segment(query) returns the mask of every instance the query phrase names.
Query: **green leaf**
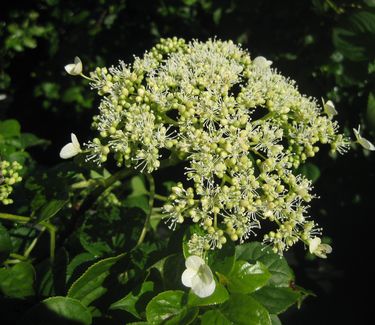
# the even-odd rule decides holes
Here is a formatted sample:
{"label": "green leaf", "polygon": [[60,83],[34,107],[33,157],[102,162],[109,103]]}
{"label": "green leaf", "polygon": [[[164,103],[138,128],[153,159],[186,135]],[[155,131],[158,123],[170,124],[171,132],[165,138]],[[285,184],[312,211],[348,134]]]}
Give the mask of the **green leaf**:
{"label": "green leaf", "polygon": [[271,321],[270,316],[267,310],[254,299],[248,295],[240,294],[233,294],[228,301],[223,304],[219,309],[224,317],[233,324],[240,325],[271,325]]}
{"label": "green leaf", "polygon": [[230,292],[246,294],[258,290],[265,285],[266,285],[271,275],[267,269],[263,264],[258,261],[254,264],[253,264],[240,260],[236,262],[232,271],[227,278],[228,284],[228,288]]}
{"label": "green leaf", "polygon": [[30,296],[34,295],[34,286],[35,272],[33,266],[29,263],[25,262],[21,262],[8,269],[4,268],[0,269],[0,289],[2,293],[6,296],[14,298],[21,298]]}
{"label": "green leaf", "polygon": [[71,298],[78,299],[83,305],[87,306],[100,297],[105,294],[108,290],[108,285],[104,286],[104,282],[111,273],[111,269],[114,268],[115,264],[127,255],[122,253],[121,255],[104,259],[94,264],[87,269],[85,273],[72,284],[68,292],[67,296]]}
{"label": "green leaf", "polygon": [[367,108],[366,114],[367,120],[374,130],[375,130],[375,95],[371,92],[370,92],[368,97]]}
{"label": "green leaf", "polygon": [[25,148],[42,145],[46,145],[50,144],[50,141],[38,138],[36,135],[29,133],[22,133],[20,137],[21,144],[23,148]]}
{"label": "green leaf", "polygon": [[76,325],[90,325],[92,322],[92,317],[90,311],[78,301],[78,300],[66,297],[57,296],[46,299],[31,309],[26,316],[27,323],[32,324]]}
{"label": "green leaf", "polygon": [[147,282],[142,283],[141,287],[136,288],[138,289],[133,290],[123,298],[118,301],[114,302],[110,307],[111,310],[115,310],[117,309],[124,310],[130,313],[136,317],[140,319],[144,316],[141,314],[143,314],[147,304],[151,299],[154,295],[154,283],[150,281],[145,281]]}
{"label": "green leaf", "polygon": [[1,224],[0,225],[0,263],[1,263],[8,258],[9,255],[12,250],[12,243],[10,237],[6,228]]}
{"label": "green leaf", "polygon": [[237,246],[236,247],[236,258],[239,260],[245,260],[251,263],[255,263],[257,261],[263,263],[271,274],[271,278],[269,280],[269,284],[275,286],[280,286],[289,287],[290,281],[294,281],[294,275],[292,269],[289,267],[287,262],[284,257],[282,257],[277,254],[273,253],[271,249],[262,244],[258,242],[252,242]]}
{"label": "green leaf", "polygon": [[4,136],[6,138],[17,137],[20,135],[20,131],[21,131],[20,125],[17,120],[12,119],[8,119],[10,120],[0,121],[0,134]]}
{"label": "green leaf", "polygon": [[54,216],[67,204],[68,200],[52,200],[42,207],[42,208],[39,215],[38,222],[46,221]]}
{"label": "green leaf", "polygon": [[338,50],[348,59],[352,61],[367,61],[375,57],[375,47],[373,43],[373,39],[375,35],[375,12],[372,8],[368,10],[358,10],[354,11],[343,19],[338,27],[333,29],[333,43]]}
{"label": "green leaf", "polygon": [[282,324],[278,316],[276,315],[271,314],[270,316],[272,324],[273,325],[282,325]]}
{"label": "green leaf", "polygon": [[223,285],[217,282],[216,283],[216,287],[214,293],[208,297],[202,298],[198,297],[198,296],[191,292],[189,293],[188,298],[188,305],[191,306],[208,306],[215,305],[223,303],[227,300],[228,300],[229,296],[228,292]]}
{"label": "green leaf", "polygon": [[218,272],[225,275],[229,274],[232,270],[234,266],[235,260],[235,246],[233,241],[229,241],[219,250],[215,250],[209,253],[208,258],[208,262],[213,272]]}
{"label": "green leaf", "polygon": [[131,194],[127,197],[135,197],[143,195],[148,195],[148,192],[145,186],[145,184],[144,180],[142,176],[137,175],[130,179],[130,186],[132,190]]}
{"label": "green leaf", "polygon": [[252,293],[252,297],[256,299],[260,303],[272,314],[278,314],[285,311],[287,309],[292,305],[298,301],[301,296],[299,292],[287,287],[278,287],[266,286],[257,291]]}
{"label": "green leaf", "polygon": [[319,179],[320,175],[320,169],[315,164],[307,162],[298,169],[299,172],[301,173],[314,183]]}
{"label": "green leaf", "polygon": [[196,307],[189,308],[186,304],[187,299],[187,295],[182,291],[176,291],[166,291],[161,293],[152,299],[149,303],[146,308],[146,315],[148,323],[152,325],[162,324],[166,324],[170,325],[174,324],[178,325],[183,324],[188,324],[192,322],[196,317],[198,313],[199,309]]}
{"label": "green leaf", "polygon": [[67,267],[66,276],[66,282],[68,283],[73,277],[74,279],[74,273],[75,275],[77,269],[84,264],[93,261],[96,257],[90,253],[86,252],[83,253],[79,254],[73,258],[70,262]]}
{"label": "green leaf", "polygon": [[227,318],[222,314],[220,310],[210,310],[203,314],[201,318],[201,325],[213,325],[211,324],[220,325],[232,325],[233,323]]}
{"label": "green leaf", "polygon": [[181,254],[174,254],[166,257],[160,260],[150,267],[152,268],[156,268],[159,272],[162,278],[164,287],[168,290],[174,288],[174,289],[178,288],[180,289],[185,288],[181,282],[181,276],[185,269],[185,260]]}

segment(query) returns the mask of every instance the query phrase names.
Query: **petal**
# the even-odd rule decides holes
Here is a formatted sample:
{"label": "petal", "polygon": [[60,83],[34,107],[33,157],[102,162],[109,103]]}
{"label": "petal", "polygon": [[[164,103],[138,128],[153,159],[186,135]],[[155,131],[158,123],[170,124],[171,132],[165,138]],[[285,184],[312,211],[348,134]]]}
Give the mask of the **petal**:
{"label": "petal", "polygon": [[353,128],[353,131],[355,136],[358,142],[361,138],[359,131],[360,133],[360,126],[358,126],[358,130],[357,130]]}
{"label": "petal", "polygon": [[327,254],[330,254],[332,251],[332,247],[330,245],[326,244],[322,244],[320,245],[322,250],[323,251]]}
{"label": "petal", "polygon": [[73,145],[79,153],[81,150],[80,144],[75,134],[73,133],[71,133],[71,141]]}
{"label": "petal", "polygon": [[75,73],[79,75],[80,74],[82,73],[83,67],[82,62],[80,58],[76,56],[74,60],[75,68]]}
{"label": "petal", "polygon": [[315,239],[310,239],[309,242],[309,252],[312,254],[314,254],[317,250],[321,242],[321,239],[318,237],[313,238]]}
{"label": "petal", "polygon": [[260,68],[266,68],[272,65],[272,61],[268,60],[264,57],[262,56],[258,56],[253,60],[253,64]]}
{"label": "petal", "polygon": [[191,269],[187,269],[182,273],[181,280],[183,285],[187,287],[192,287],[192,281],[193,277],[197,274],[196,271],[195,271]]}
{"label": "petal", "polygon": [[200,257],[199,256],[191,255],[186,259],[185,264],[186,268],[189,269],[195,270],[196,272],[199,270],[200,266],[205,264],[204,260]]}
{"label": "petal", "polygon": [[366,139],[362,137],[358,138],[360,139],[357,139],[358,143],[364,148],[371,151],[375,151],[375,147],[371,142]]}
{"label": "petal", "polygon": [[199,273],[198,273],[203,283],[207,284],[211,283],[213,279],[213,275],[211,270],[208,265],[204,264],[205,265],[201,265],[199,269]]}
{"label": "petal", "polygon": [[330,100],[329,100],[325,103],[324,104],[324,110],[327,115],[332,116],[337,115],[338,113],[336,109],[335,108],[334,103]]}
{"label": "petal", "polygon": [[61,149],[60,153],[60,157],[63,159],[68,159],[78,154],[80,152],[76,150],[76,149],[72,143],[68,143]]}
{"label": "petal", "polygon": [[68,64],[64,66],[65,71],[69,74],[73,75],[74,73],[75,64]]}
{"label": "petal", "polygon": [[201,298],[204,298],[210,296],[215,291],[216,285],[216,284],[213,278],[210,283],[203,283],[199,277],[200,276],[196,276],[193,278],[192,285],[192,289],[193,293],[194,293]]}

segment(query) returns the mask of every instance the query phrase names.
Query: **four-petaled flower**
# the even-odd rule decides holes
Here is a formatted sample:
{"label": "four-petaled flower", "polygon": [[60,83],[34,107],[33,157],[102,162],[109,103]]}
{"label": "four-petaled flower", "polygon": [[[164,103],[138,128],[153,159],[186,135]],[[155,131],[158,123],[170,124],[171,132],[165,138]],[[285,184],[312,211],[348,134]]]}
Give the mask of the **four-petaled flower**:
{"label": "four-petaled flower", "polygon": [[357,130],[353,128],[354,133],[358,143],[364,148],[371,151],[375,151],[375,147],[371,142],[364,138],[360,135],[360,125],[359,125]]}
{"label": "four-petaled flower", "polygon": [[186,269],[183,273],[181,278],[183,285],[187,287],[191,287],[192,291],[201,298],[209,297],[215,290],[216,284],[211,270],[201,257],[193,255],[187,258],[185,263]]}
{"label": "four-petaled flower", "polygon": [[327,258],[327,254],[331,253],[332,252],[332,248],[330,245],[321,243],[321,239],[319,237],[315,237],[315,238],[309,240],[309,252],[321,258]]}
{"label": "four-petaled flower", "polygon": [[81,152],[81,149],[80,144],[75,134],[73,133],[71,133],[71,142],[67,144],[61,149],[60,153],[60,157],[63,159],[68,159],[76,155]]}
{"label": "four-petaled flower", "polygon": [[81,74],[83,69],[82,62],[79,57],[76,56],[74,60],[74,63],[72,63],[65,65],[65,71],[69,74],[74,76],[79,75]]}

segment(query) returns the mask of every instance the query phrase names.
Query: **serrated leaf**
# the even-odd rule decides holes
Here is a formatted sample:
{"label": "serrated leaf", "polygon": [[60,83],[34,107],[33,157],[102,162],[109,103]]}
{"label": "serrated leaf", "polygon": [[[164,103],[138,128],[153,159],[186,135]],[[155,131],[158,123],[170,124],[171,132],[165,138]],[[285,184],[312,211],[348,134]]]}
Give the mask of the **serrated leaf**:
{"label": "serrated leaf", "polygon": [[26,317],[27,323],[34,324],[74,325],[90,325],[92,322],[92,317],[90,311],[77,300],[67,297],[57,296],[46,299],[34,307],[28,312]]}
{"label": "serrated leaf", "polygon": [[10,237],[6,228],[1,224],[0,225],[0,263],[1,263],[8,258],[9,255],[12,250],[12,243]]}
{"label": "serrated leaf", "polygon": [[68,202],[68,200],[52,200],[42,207],[42,208],[39,214],[38,222],[46,221],[56,215]]}
{"label": "serrated leaf", "polygon": [[271,249],[262,244],[258,242],[252,242],[237,246],[236,247],[236,259],[241,260],[245,260],[251,263],[255,263],[257,261],[263,263],[271,274],[271,278],[269,280],[269,284],[275,286],[280,286],[289,287],[290,281],[294,280],[294,275],[292,269],[289,267],[287,262],[284,257],[282,257],[277,254],[273,253]]}
{"label": "serrated leaf", "polygon": [[114,310],[118,309],[127,311],[136,317],[140,319],[142,318],[142,313],[144,313],[147,304],[151,299],[154,295],[154,283],[150,281],[145,281],[141,286],[134,290],[130,292],[123,298],[111,304],[110,309]]}
{"label": "serrated leaf", "polygon": [[244,325],[271,325],[271,321],[270,316],[267,310],[253,298],[248,295],[240,294],[233,294],[228,301],[223,304],[219,309],[223,316],[229,321],[233,324]]}
{"label": "serrated leaf", "polygon": [[232,271],[227,277],[227,285],[230,292],[247,294],[255,291],[266,285],[271,275],[267,269],[263,264],[258,261],[254,264],[251,264],[245,261],[237,260]]}
{"label": "serrated leaf", "polygon": [[271,314],[278,314],[284,311],[299,300],[301,296],[299,292],[290,288],[284,287],[278,287],[266,286],[251,294],[251,296],[264,306]]}
{"label": "serrated leaf", "polygon": [[230,273],[234,267],[235,261],[235,246],[233,242],[229,240],[220,250],[216,250],[209,252],[208,257],[208,262],[213,272],[218,272],[225,275]]}
{"label": "serrated leaf", "polygon": [[198,313],[199,309],[197,307],[193,307],[189,308],[186,304],[187,299],[187,295],[183,291],[173,290],[175,291],[166,291],[161,293],[152,299],[149,303],[146,308],[146,315],[148,323],[152,325],[164,324],[173,325],[188,324],[192,322],[196,317]]}
{"label": "serrated leaf", "polygon": [[34,286],[35,272],[33,266],[29,263],[25,262],[21,262],[8,269],[4,268],[0,268],[0,291],[6,296],[14,298],[21,298],[30,296],[34,295]]}
{"label": "serrated leaf", "polygon": [[87,269],[85,273],[72,284],[68,292],[67,296],[79,300],[83,305],[87,306],[100,297],[105,294],[108,290],[108,286],[104,286],[103,284],[107,278],[111,274],[111,270],[115,265],[119,261],[127,255],[122,253],[121,255],[104,259],[94,264]]}
{"label": "serrated leaf", "polygon": [[194,294],[190,292],[188,296],[188,305],[191,306],[199,306],[197,307],[205,306],[209,306],[221,304],[228,300],[229,296],[228,292],[223,285],[217,282],[216,281],[216,286],[215,290],[213,294],[207,297],[203,298],[201,298]]}
{"label": "serrated leaf", "polygon": [[214,309],[216,310],[212,310],[208,311],[202,315],[201,320],[201,325],[213,325],[211,324],[220,325],[232,325],[233,323],[227,318],[222,314],[220,310]]}

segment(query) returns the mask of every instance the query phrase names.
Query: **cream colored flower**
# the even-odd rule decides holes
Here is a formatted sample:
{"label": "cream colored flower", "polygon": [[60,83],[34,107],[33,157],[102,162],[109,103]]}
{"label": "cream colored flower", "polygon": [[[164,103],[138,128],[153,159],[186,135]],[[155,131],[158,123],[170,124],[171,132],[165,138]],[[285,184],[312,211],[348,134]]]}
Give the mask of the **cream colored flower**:
{"label": "cream colored flower", "polygon": [[367,150],[374,151],[375,151],[375,147],[371,142],[364,138],[360,135],[360,125],[359,125],[357,130],[353,128],[354,133],[358,143],[364,148]]}
{"label": "cream colored flower", "polygon": [[81,74],[83,69],[82,62],[79,57],[76,56],[74,60],[74,63],[72,63],[65,65],[65,71],[69,74],[74,76],[79,75]]}
{"label": "cream colored flower", "polygon": [[331,253],[332,252],[332,248],[330,245],[321,243],[321,239],[319,237],[315,237],[315,238],[309,240],[309,252],[321,258],[327,258],[327,254]]}
{"label": "cream colored flower", "polygon": [[258,56],[253,60],[253,64],[262,69],[267,68],[271,66],[273,62],[269,60],[262,56]]}
{"label": "cream colored flower", "polygon": [[201,298],[209,297],[215,290],[216,284],[211,270],[201,257],[193,255],[187,258],[185,263],[186,269],[183,273],[181,278],[183,285],[187,287],[191,287],[192,291]]}
{"label": "cream colored flower", "polygon": [[67,144],[61,149],[60,153],[60,157],[63,159],[68,159],[76,155],[81,152],[81,149],[80,144],[75,134],[73,133],[71,133],[71,142]]}
{"label": "cream colored flower", "polygon": [[338,114],[337,109],[336,111],[334,103],[330,100],[329,100],[325,102],[322,97],[324,111],[327,115],[327,116],[331,118],[332,117]]}

